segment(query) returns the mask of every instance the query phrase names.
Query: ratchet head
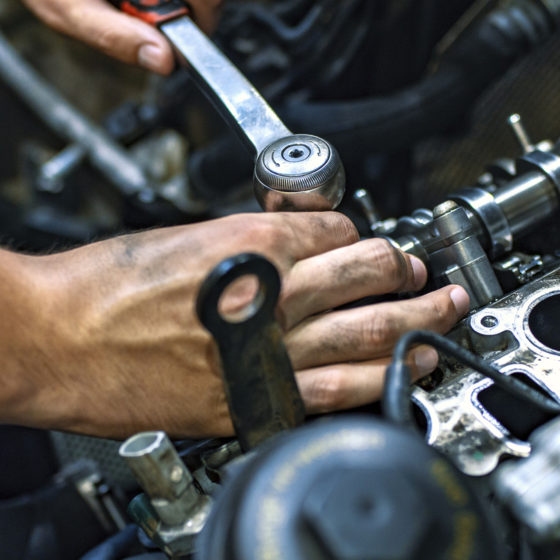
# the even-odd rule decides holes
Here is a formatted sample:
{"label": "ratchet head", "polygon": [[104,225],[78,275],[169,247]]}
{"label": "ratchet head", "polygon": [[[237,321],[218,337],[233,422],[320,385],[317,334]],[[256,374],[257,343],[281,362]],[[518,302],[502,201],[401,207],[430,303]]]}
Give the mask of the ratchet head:
{"label": "ratchet head", "polygon": [[301,134],[289,136],[275,141],[262,151],[257,158],[254,175],[254,187],[255,195],[264,211],[316,211],[331,210],[337,207],[343,197],[345,189],[345,172],[338,153],[332,145],[323,139],[314,136]]}

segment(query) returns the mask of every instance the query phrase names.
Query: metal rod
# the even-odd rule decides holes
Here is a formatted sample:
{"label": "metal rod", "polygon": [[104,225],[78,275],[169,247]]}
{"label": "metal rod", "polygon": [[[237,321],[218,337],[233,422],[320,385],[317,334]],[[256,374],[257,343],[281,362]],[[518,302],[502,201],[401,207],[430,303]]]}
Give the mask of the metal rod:
{"label": "metal rod", "polygon": [[86,150],[91,163],[126,195],[133,195],[149,187],[146,177],[138,164],[127,154],[126,150],[109,137],[102,128],[98,126],[82,114],[66,100],[23,59],[0,33],[0,76],[50,128],[68,141],[78,144]]}
{"label": "metal rod", "polygon": [[69,145],[46,162],[40,167],[38,179],[39,185],[43,190],[51,192],[59,192],[62,187],[64,179],[82,163],[87,156],[87,152],[85,148],[79,144],[75,143]]}
{"label": "metal rod", "polygon": [[524,153],[530,153],[534,148],[526,129],[519,114],[513,114],[508,118],[508,122],[512,130],[515,137],[518,142]]}

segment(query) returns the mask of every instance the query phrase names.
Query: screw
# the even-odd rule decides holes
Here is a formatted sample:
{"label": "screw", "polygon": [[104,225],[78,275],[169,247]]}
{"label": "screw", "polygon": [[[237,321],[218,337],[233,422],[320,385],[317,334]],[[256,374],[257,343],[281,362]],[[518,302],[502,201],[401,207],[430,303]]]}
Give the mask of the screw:
{"label": "screw", "polygon": [[488,316],[484,316],[481,320],[481,324],[486,328],[492,328],[498,325],[499,321],[498,320],[495,316],[487,315]]}
{"label": "screw", "polygon": [[520,145],[524,153],[530,153],[534,148],[527,132],[527,131],[522,122],[520,114],[513,114],[508,118],[508,122],[513,132],[515,137]]}

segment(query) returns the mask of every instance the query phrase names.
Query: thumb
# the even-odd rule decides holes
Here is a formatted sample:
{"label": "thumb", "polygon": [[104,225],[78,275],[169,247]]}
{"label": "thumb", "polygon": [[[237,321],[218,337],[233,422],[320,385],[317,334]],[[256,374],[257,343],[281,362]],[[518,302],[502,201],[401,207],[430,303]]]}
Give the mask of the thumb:
{"label": "thumb", "polygon": [[157,73],[164,74],[170,73],[174,66],[174,58],[171,45],[157,29],[142,21],[119,11],[104,0],[26,0],[27,6],[49,25],[57,30],[84,42],[121,61],[132,64],[137,64]]}

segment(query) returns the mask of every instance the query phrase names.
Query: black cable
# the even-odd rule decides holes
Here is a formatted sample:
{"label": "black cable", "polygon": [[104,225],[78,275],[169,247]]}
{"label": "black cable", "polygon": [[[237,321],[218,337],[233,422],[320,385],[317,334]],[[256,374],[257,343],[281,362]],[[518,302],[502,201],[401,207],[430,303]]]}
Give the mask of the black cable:
{"label": "black cable", "polygon": [[451,340],[433,332],[417,330],[409,332],[400,338],[394,350],[392,362],[387,369],[382,405],[384,415],[393,422],[410,426],[414,424],[410,403],[410,394],[411,372],[405,361],[408,349],[414,344],[422,343],[427,344],[493,380],[496,385],[513,395],[530,402],[544,412],[555,414],[560,414],[560,404],[530,387],[514,377],[503,374],[484,360]]}

